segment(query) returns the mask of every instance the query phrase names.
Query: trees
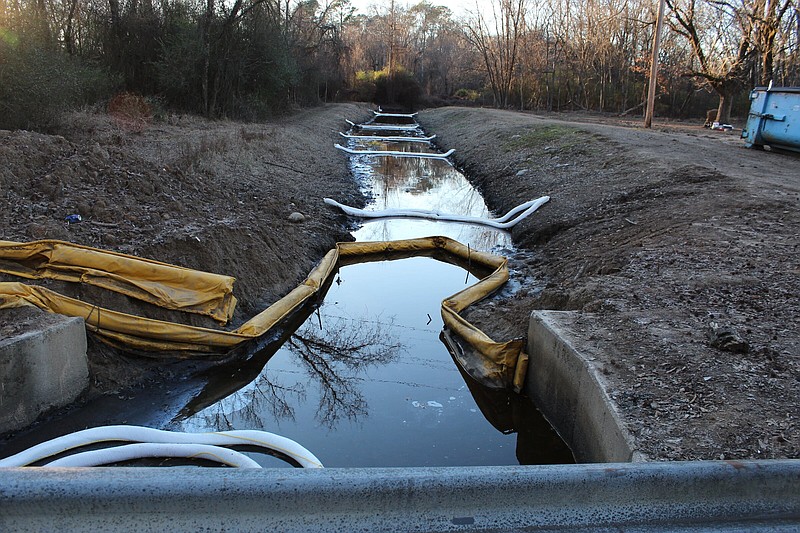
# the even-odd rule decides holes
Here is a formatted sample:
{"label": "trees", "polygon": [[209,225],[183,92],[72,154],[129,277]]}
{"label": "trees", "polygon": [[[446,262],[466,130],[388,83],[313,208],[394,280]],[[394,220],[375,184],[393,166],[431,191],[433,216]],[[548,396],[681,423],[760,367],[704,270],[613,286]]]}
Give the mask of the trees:
{"label": "trees", "polygon": [[[758,73],[758,81],[760,85],[766,86],[774,79],[774,62],[776,51],[776,42],[781,32],[783,22],[792,7],[792,0],[757,0],[753,3],[752,12],[754,31],[754,46],[759,56]],[[794,14],[798,17],[798,7],[794,7]]]}
{"label": "trees", "polygon": [[[353,11],[347,0],[152,0],[0,0],[0,57],[0,84],[11,73],[4,58],[12,57],[17,78],[21,72],[17,60],[25,64],[25,72],[36,78],[45,72],[35,73],[53,62],[29,59],[20,51],[31,47],[63,59],[65,65],[80,65],[83,69],[101,67],[120,89],[163,99],[170,106],[211,116],[254,118],[287,109],[290,105],[311,103],[334,96],[344,82],[344,65],[347,48],[343,40],[343,28]],[[10,99],[22,100],[25,96],[18,91],[0,90]],[[15,41],[21,50],[11,51],[10,41]],[[104,86],[93,80],[93,87]]]}
{"label": "trees", "polygon": [[[550,0],[528,6],[518,0],[494,0],[491,4],[495,17],[472,14],[466,29],[468,40],[481,57],[487,86],[491,87],[496,105],[507,106],[514,103],[522,107],[562,108],[627,112],[643,107],[655,18],[654,3],[648,0]],[[657,80],[659,94],[658,109],[663,113],[697,113],[707,107],[709,97],[694,90],[693,81],[719,95],[721,118],[727,121],[734,98],[745,85],[779,78],[782,83],[798,83],[798,27],[800,19],[796,0],[669,0],[670,16],[659,59],[663,67]]]}
{"label": "trees", "polygon": [[734,97],[747,85],[755,57],[761,57],[755,70],[760,70],[759,81],[763,84],[769,83],[773,74],[775,40],[782,21],[791,4],[791,0],[666,0],[672,15],[669,24],[673,31],[682,36],[690,45],[694,60],[687,68],[686,73],[717,93],[719,100],[717,118],[718,122],[729,122]]}
{"label": "trees", "polygon": [[[348,0],[51,0],[0,0],[0,117],[28,113],[60,101],[87,102],[112,87],[158,98],[172,107],[213,116],[256,118],[295,106],[345,97],[373,98],[379,81],[391,101],[396,84],[386,81],[401,70],[405,89],[417,84],[432,101],[461,94],[496,106],[558,110],[575,109],[624,113],[639,110],[644,100],[655,15],[653,0],[493,0],[477,3],[463,20],[445,8],[423,1],[412,5],[384,0],[365,14],[357,14]],[[723,121],[743,87],[775,81],[778,85],[800,85],[800,7],[797,0],[669,0],[670,14],[659,57],[657,114],[700,115],[719,94]],[[31,98],[46,88],[71,98]],[[13,107],[27,98],[27,105]]]}
{"label": "trees", "polygon": [[426,2],[421,2],[409,9],[409,14],[412,18],[411,36],[411,69],[428,95],[448,95],[452,92],[458,62],[457,57],[461,48],[458,41],[458,29],[452,17],[452,12],[446,7],[432,5]]}
{"label": "trees", "polygon": [[513,89],[514,76],[522,39],[525,32],[526,0],[497,0],[491,3],[493,19],[488,21],[477,4],[475,11],[465,27],[464,36],[479,52],[485,66],[487,78],[493,94],[495,105],[502,107],[508,107]]}
{"label": "trees", "polygon": [[[549,0],[535,4],[520,0],[495,0],[479,3],[465,19],[455,21],[451,12],[423,2],[407,8],[384,1],[384,6],[358,18],[358,31],[347,34],[352,53],[349,59],[351,80],[357,71],[377,71],[389,64],[389,58],[413,73],[428,95],[452,95],[458,89],[490,95],[490,101],[500,107],[595,110],[628,113],[643,109],[656,15],[652,0]],[[797,0],[671,0],[670,30],[663,33],[659,59],[662,66],[657,79],[658,97],[656,109],[659,114],[698,115],[709,107],[713,98],[693,81],[703,70],[694,50],[702,49],[706,75],[701,86],[735,95],[743,84],[752,83],[770,69],[784,84],[798,78]],[[749,23],[755,36],[738,58],[737,28]],[[685,46],[691,31],[697,31],[699,46]],[[694,23],[694,30],[687,31],[680,21]],[[712,67],[730,70],[715,73]],[[738,89],[732,81],[741,80]]]}
{"label": "trees", "polygon": [[518,72],[521,106],[551,109],[578,109],[628,112],[641,106],[649,51],[652,40],[651,2],[635,0],[551,0],[529,11]]}
{"label": "trees", "polygon": [[76,20],[78,11],[75,2],[60,1],[24,0],[5,2],[0,0],[0,128],[49,129],[55,125],[61,112],[69,108],[89,103],[104,95],[114,81],[104,70],[94,65],[85,63],[64,52],[64,42],[69,38],[69,42],[76,38],[75,32],[66,30],[72,20]]}
{"label": "trees", "polygon": [[795,5],[789,8],[783,20],[775,44],[775,51],[773,67],[773,78],[778,86],[800,86],[800,6],[795,0]]}

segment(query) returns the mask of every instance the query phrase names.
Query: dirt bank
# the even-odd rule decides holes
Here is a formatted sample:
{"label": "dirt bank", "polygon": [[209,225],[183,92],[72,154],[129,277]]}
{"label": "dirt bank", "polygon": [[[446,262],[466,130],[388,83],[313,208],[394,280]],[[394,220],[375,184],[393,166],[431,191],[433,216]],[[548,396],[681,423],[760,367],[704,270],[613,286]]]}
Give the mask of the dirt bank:
{"label": "dirt bank", "polygon": [[534,309],[574,310],[568,326],[574,338],[602,362],[608,390],[641,451],[651,459],[799,458],[800,336],[800,270],[798,255],[800,240],[800,157],[745,149],[737,133],[710,132],[699,125],[657,124],[652,131],[591,117],[579,117],[582,122],[493,110],[445,108],[423,112],[419,118],[429,132],[437,133],[442,149],[456,148],[455,161],[483,191],[490,206],[498,212],[544,194],[552,195],[551,203],[512,231],[518,245],[535,253],[512,262],[517,274],[540,280],[540,286],[518,292],[513,299],[492,302],[467,315],[496,338],[525,334],[525,318]]}
{"label": "dirt bank", "polygon": [[[367,118],[368,109],[355,105],[333,105],[306,110],[267,124],[248,124],[175,116],[130,124],[104,113],[80,113],[65,119],[60,135],[45,135],[23,131],[0,131],[0,240],[60,239],[155,259],[192,268],[231,275],[237,278],[234,293],[239,300],[233,326],[245,320],[291,290],[338,240],[348,240],[347,218],[324,205],[321,197],[330,195],[357,204],[364,202],[348,170],[347,159],[333,147],[347,119]],[[132,360],[91,342],[93,375],[101,391],[136,382],[143,365],[140,360]],[[63,283],[41,283],[59,291],[116,309],[149,316],[212,325],[198,317],[185,318],[107,293]],[[3,323],[10,324],[19,313],[1,310]],[[81,223],[66,224],[65,216],[80,214]],[[291,222],[289,216],[296,212],[303,214],[303,222]]]}

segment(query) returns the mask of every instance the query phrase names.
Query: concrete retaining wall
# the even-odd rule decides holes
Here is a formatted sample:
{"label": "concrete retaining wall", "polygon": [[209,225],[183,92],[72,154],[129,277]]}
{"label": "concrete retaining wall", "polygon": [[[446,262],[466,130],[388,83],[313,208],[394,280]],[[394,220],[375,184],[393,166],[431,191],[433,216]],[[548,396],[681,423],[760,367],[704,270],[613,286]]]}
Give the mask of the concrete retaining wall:
{"label": "concrete retaining wall", "polygon": [[571,313],[559,311],[536,311],[532,314],[528,335],[528,351],[530,359],[526,382],[525,393],[531,397],[544,415],[571,448],[578,462],[624,462],[645,460],[643,456],[635,451],[633,439],[624,428],[614,407],[601,384],[602,376],[596,367],[571,343],[568,334],[558,326],[558,320]]}
{"label": "concrete retaining wall", "polygon": [[20,335],[0,340],[0,419],[0,432],[12,431],[29,425],[42,413],[52,408],[63,406],[73,401],[88,385],[87,341],[83,319],[72,317],[49,318],[46,325]]}

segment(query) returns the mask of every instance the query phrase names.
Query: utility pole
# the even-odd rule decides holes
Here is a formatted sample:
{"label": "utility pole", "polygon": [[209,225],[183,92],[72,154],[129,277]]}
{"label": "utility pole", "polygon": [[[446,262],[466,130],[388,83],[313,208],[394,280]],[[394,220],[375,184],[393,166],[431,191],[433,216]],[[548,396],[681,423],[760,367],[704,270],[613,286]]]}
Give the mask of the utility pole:
{"label": "utility pole", "polygon": [[649,83],[647,105],[646,110],[644,128],[651,128],[654,110],[655,99],[657,88],[658,59],[665,7],[665,0],[659,0],[659,5],[653,42]]}
{"label": "utility pole", "polygon": [[394,64],[396,60],[395,55],[395,43],[396,23],[395,0],[391,0],[390,5],[390,22],[389,51],[387,90],[387,104],[391,104],[394,103]]}

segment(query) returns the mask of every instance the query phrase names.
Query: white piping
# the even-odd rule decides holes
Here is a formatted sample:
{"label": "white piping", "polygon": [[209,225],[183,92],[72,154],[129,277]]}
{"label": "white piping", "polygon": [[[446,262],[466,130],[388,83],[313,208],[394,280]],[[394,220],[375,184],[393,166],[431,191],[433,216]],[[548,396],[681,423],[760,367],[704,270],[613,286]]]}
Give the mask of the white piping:
{"label": "white piping", "polygon": [[376,117],[384,117],[407,118],[412,118],[418,115],[418,112],[413,113],[409,114],[387,113],[372,110]]}
{"label": "white piping", "polygon": [[396,125],[386,125],[364,124],[357,124],[349,120],[346,121],[354,128],[372,131],[384,131],[389,130],[408,131],[419,130],[420,128],[419,124],[403,125],[398,124]]}
{"label": "white piping", "polygon": [[239,468],[262,468],[259,464],[242,453],[217,446],[190,444],[138,443],[78,453],[47,463],[44,467],[87,467],[103,465],[142,458],[168,457],[172,458],[176,457],[196,459],[204,459]]}
{"label": "white piping", "polygon": [[341,136],[348,139],[367,140],[398,142],[422,142],[429,143],[436,138],[436,135],[425,137],[414,137],[388,136],[352,135],[339,132]]}

